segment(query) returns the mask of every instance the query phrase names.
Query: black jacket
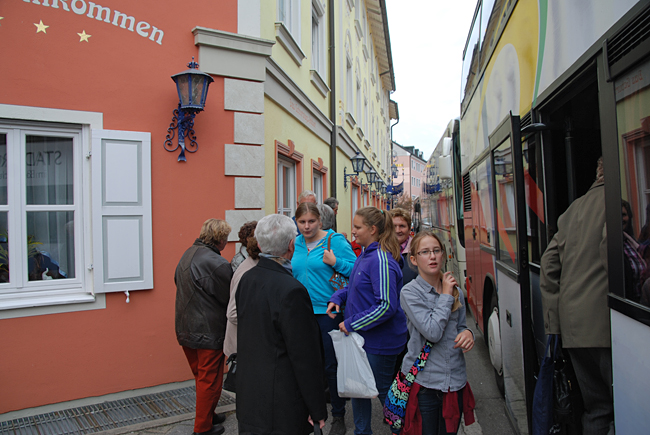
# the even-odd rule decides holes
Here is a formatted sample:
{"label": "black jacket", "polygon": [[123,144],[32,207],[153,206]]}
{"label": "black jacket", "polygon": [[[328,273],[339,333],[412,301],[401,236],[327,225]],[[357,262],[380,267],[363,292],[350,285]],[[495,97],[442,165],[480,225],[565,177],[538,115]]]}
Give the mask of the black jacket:
{"label": "black jacket", "polygon": [[414,270],[410,265],[409,253],[402,253],[401,256],[401,260],[399,264],[402,271],[403,279],[403,286],[415,279],[418,275],[417,270]]}
{"label": "black jacket", "polygon": [[183,255],[176,269],[175,276],[175,281],[177,288],[175,310],[175,327],[177,339],[180,345],[195,349],[210,349],[219,350],[223,348],[226,325],[226,310],[228,305],[232,272],[230,264],[222,257],[217,249],[197,239],[194,243]]}
{"label": "black jacket", "polygon": [[261,256],[258,265],[247,272],[242,277],[235,297],[238,313],[237,400],[236,407],[240,433],[301,435],[311,433],[313,429],[307,420],[310,415],[315,422],[326,418],[327,410],[325,401],[320,332],[306,288],[281,265]]}

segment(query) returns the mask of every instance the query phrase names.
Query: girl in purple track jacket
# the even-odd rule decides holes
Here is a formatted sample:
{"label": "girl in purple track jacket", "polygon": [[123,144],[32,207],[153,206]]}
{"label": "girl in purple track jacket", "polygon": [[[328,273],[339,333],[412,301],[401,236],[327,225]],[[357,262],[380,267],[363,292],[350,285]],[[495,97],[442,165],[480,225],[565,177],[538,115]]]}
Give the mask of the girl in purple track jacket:
{"label": "girl in purple track jacket", "polygon": [[[350,276],[348,286],[336,292],[330,299],[327,312],[331,317],[344,306],[344,321],[340,323],[339,329],[346,334],[352,331],[358,332],[365,340],[364,348],[374,375],[379,399],[383,405],[388,389],[392,383],[397,357],[404,348],[407,338],[406,318],[399,304],[400,291],[402,286],[402,274],[398,261],[400,257],[400,247],[395,234],[392,219],[389,214],[374,207],[364,207],[357,211],[354,218],[352,232],[358,242],[364,249],[355,263]],[[352,405],[357,435],[371,435],[371,411],[372,405],[370,399],[358,399],[352,398]]]}

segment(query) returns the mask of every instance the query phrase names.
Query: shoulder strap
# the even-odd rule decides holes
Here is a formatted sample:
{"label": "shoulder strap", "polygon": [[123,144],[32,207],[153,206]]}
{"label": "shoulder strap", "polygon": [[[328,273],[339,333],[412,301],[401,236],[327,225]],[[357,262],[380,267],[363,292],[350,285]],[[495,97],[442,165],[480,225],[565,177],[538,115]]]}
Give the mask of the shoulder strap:
{"label": "shoulder strap", "polygon": [[333,235],[333,233],[330,233],[327,240],[327,250],[330,250],[331,240],[331,239]]}
{"label": "shoulder strap", "polygon": [[418,358],[414,361],[413,366],[412,372],[415,377],[419,371],[423,369],[427,360],[431,350],[434,344],[427,340],[424,345],[422,349]]}

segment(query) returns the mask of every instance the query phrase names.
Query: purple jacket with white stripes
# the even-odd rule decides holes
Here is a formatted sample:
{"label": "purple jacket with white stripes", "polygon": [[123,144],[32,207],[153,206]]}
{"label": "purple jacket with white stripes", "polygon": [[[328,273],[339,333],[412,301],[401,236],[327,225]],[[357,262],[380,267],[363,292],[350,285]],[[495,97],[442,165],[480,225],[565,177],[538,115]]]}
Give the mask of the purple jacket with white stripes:
{"label": "purple jacket with white stripes", "polygon": [[399,301],[402,284],[402,273],[399,265],[390,254],[380,249],[378,242],[373,242],[364,250],[355,263],[350,276],[348,286],[332,295],[330,301],[344,308],[345,327],[349,331],[355,331],[365,338],[364,348],[368,353],[383,355],[395,355],[400,353],[404,348],[407,338],[406,318]]}

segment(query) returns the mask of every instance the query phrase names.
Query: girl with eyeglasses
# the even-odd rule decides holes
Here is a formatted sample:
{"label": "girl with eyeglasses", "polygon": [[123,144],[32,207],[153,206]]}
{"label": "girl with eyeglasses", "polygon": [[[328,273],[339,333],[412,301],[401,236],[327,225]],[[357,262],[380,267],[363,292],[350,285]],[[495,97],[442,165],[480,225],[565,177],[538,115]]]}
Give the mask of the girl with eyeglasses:
{"label": "girl with eyeglasses", "polygon": [[[443,272],[446,265],[446,250],[440,239],[432,231],[424,231],[417,234],[411,242],[409,260],[418,269],[418,277],[403,287],[400,298],[400,304],[406,315],[410,337],[402,366],[402,373],[407,374],[420,354],[427,340],[433,344],[424,368],[417,373],[406,407],[416,407],[415,411],[421,415],[421,431],[422,435],[457,434],[461,414],[465,413],[467,425],[473,423],[473,397],[467,381],[464,353],[472,349],[474,342],[473,332],[466,325],[466,311],[463,297],[451,272]],[[413,424],[407,421],[406,425]]]}
{"label": "girl with eyeglasses", "polygon": [[[364,346],[375,380],[379,399],[383,405],[389,388],[392,383],[396,361],[406,342],[406,318],[399,304],[399,293],[402,286],[402,274],[398,261],[400,257],[400,250],[390,214],[373,207],[365,207],[358,210],[354,216],[352,233],[358,243],[364,248],[354,265],[349,280],[348,286],[332,295],[329,301],[327,312],[332,317],[345,305],[344,321],[339,324],[339,329],[346,334],[353,331],[358,332],[365,340]],[[351,398],[355,427],[355,435],[372,435],[371,424],[372,403],[370,399]]]}

